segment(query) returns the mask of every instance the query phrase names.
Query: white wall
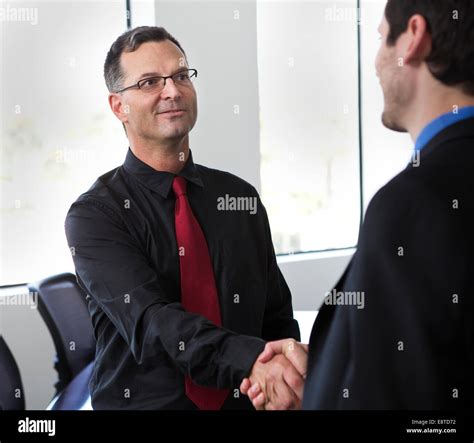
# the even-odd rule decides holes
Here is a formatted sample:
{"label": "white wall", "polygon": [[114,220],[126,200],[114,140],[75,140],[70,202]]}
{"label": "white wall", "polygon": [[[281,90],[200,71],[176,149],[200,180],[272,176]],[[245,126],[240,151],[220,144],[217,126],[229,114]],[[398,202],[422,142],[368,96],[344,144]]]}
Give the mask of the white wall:
{"label": "white wall", "polygon": [[292,293],[294,310],[303,311],[313,311],[318,310],[325,296],[325,293],[331,290],[337,282],[351,259],[354,249],[341,251],[301,254],[289,256],[278,257],[279,266],[289,286]]}

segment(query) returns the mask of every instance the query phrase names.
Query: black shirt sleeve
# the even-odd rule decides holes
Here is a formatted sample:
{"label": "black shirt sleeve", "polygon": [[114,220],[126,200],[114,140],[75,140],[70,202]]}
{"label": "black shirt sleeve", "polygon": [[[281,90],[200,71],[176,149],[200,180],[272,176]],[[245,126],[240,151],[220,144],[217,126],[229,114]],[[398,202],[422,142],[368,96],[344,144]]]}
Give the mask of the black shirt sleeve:
{"label": "black shirt sleeve", "polygon": [[[181,372],[190,376],[198,384],[223,388],[236,387],[249,372],[254,362],[266,343],[260,338],[237,334],[215,325],[200,315],[186,312],[180,303],[171,302],[162,289],[156,273],[147,261],[147,257],[115,211],[94,198],[84,196],[71,206],[66,219],[66,234],[79,280],[85,291],[90,294],[114,325],[128,345],[137,363],[141,364],[154,357],[157,347],[160,343]],[[268,307],[272,319],[268,325],[269,331],[285,309],[277,304]]]}

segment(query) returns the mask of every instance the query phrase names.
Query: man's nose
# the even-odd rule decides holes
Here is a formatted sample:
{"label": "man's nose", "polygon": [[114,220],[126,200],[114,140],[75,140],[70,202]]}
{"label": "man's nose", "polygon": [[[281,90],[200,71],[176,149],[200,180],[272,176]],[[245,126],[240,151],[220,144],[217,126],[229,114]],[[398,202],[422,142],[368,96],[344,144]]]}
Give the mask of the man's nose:
{"label": "man's nose", "polygon": [[161,92],[161,98],[175,98],[181,96],[180,90],[178,88],[174,82],[172,78],[167,78],[165,82],[165,84],[162,91]]}

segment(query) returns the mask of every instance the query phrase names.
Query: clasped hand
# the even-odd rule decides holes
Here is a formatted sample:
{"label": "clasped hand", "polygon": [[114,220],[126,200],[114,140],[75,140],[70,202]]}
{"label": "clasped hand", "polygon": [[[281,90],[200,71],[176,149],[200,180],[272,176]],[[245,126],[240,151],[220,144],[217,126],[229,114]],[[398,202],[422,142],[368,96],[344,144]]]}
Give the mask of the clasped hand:
{"label": "clasped hand", "polygon": [[242,381],[240,389],[243,394],[248,395],[254,406],[258,410],[293,410],[300,409],[303,396],[304,381],[306,377],[308,346],[300,343],[293,339],[285,339],[267,343],[263,352],[259,355],[252,368],[250,375]]}

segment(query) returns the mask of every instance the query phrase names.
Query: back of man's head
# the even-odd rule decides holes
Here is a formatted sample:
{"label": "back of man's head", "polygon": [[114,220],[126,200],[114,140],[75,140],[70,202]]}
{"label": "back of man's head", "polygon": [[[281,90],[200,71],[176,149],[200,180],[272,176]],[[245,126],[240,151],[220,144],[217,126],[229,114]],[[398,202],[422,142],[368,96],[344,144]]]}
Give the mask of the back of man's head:
{"label": "back of man's head", "polygon": [[405,33],[410,17],[419,14],[425,18],[432,41],[432,49],[426,61],[429,70],[434,77],[446,86],[455,86],[460,88],[465,94],[474,96],[474,0],[389,0],[386,6],[385,15],[390,28],[387,40],[387,45],[394,45],[401,34]]}

